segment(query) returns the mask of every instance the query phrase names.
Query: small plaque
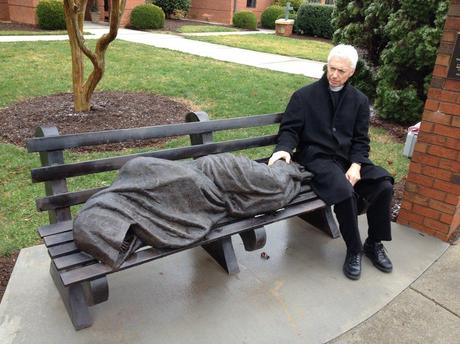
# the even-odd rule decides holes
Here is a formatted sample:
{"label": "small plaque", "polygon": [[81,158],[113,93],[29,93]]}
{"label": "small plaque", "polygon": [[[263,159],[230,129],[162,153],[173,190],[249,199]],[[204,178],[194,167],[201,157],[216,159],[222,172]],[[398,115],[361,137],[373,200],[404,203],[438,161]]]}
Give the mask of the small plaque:
{"label": "small plaque", "polygon": [[460,80],[460,36],[458,33],[453,53],[452,54],[451,62],[449,68],[447,78],[449,79],[453,79]]}

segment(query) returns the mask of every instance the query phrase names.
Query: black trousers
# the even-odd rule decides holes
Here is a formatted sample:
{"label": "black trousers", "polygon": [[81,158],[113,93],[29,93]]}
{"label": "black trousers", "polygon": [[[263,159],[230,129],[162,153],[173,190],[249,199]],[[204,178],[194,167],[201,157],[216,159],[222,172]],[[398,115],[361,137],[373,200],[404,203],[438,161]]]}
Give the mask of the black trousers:
{"label": "black trousers", "polygon": [[366,211],[368,223],[368,238],[372,241],[391,241],[391,201],[393,193],[393,185],[388,179],[383,178],[375,180],[360,180],[354,187],[354,195],[334,205],[334,211],[336,215],[341,233],[345,241],[348,250],[353,253],[358,253],[362,251],[362,242],[360,236],[358,225],[358,215],[362,207],[367,207]]}

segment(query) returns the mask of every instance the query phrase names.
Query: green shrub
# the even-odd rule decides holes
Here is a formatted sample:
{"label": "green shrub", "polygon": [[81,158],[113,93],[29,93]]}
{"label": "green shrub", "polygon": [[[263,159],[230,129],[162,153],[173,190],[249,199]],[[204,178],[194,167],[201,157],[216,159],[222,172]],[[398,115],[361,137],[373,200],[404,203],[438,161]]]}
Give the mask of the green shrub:
{"label": "green shrub", "polygon": [[64,13],[63,2],[58,0],[45,0],[39,2],[37,6],[36,11],[38,21],[38,25],[41,29],[50,30],[61,30],[66,29],[66,26]]}
{"label": "green shrub", "polygon": [[283,16],[284,18],[284,11],[282,7],[275,5],[266,8],[263,12],[261,16],[261,26],[264,28],[270,29],[274,29],[275,27],[275,22],[278,18],[279,16]]}
{"label": "green shrub", "polygon": [[294,11],[298,11],[301,5],[305,0],[276,0],[273,5],[277,5],[283,7],[283,12],[287,2],[290,2],[291,6],[293,7]]}
{"label": "green shrub", "polygon": [[133,28],[142,30],[149,29],[158,29],[164,27],[165,15],[162,9],[156,5],[150,4],[146,4],[137,6],[132,10],[130,20],[130,24]]}
{"label": "green shrub", "polygon": [[350,79],[351,84],[362,92],[372,101],[375,99],[376,91],[376,85],[375,74],[370,66],[363,59],[359,59],[356,68],[354,75]]}
{"label": "green shrub", "polygon": [[297,27],[300,34],[312,36],[316,36],[326,38],[331,38],[334,31],[331,22],[334,6],[326,5],[322,5],[303,3],[300,7],[297,13]]}
{"label": "green shrub", "polygon": [[234,14],[233,19],[233,25],[236,27],[251,30],[256,30],[257,26],[257,19],[255,14],[249,11],[239,11]]}
{"label": "green shrub", "polygon": [[169,18],[177,12],[179,12],[183,15],[185,16],[188,12],[191,4],[190,0],[153,0],[154,4],[162,8],[167,17]]}

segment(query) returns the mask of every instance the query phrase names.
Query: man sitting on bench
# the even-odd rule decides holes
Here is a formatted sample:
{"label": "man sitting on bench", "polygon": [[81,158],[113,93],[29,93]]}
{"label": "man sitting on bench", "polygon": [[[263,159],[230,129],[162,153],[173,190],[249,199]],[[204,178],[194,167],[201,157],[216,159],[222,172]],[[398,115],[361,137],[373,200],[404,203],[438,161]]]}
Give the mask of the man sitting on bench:
{"label": "man sitting on bench", "polygon": [[[373,164],[369,159],[369,102],[367,97],[348,83],[355,70],[358,57],[356,49],[349,45],[338,45],[331,50],[328,57],[327,72],[319,81],[300,89],[293,94],[283,116],[278,135],[278,143],[272,156],[269,161],[269,165],[280,159],[290,162],[292,154],[294,160],[304,166],[313,173],[312,186],[320,198],[329,205],[333,205],[341,233],[346,243],[347,252],[342,272],[349,278],[355,280],[360,279],[362,251],[371,259],[375,267],[384,272],[392,272],[392,263],[385,253],[382,240],[391,241],[390,205],[393,191],[393,179],[386,170]],[[362,244],[358,227],[358,203],[368,203],[367,215],[369,227],[367,240]]]}

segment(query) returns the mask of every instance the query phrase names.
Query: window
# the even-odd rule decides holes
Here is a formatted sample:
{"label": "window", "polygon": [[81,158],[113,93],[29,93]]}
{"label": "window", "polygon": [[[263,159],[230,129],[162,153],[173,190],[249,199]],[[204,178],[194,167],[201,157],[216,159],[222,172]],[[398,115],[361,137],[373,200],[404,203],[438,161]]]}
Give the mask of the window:
{"label": "window", "polygon": [[256,0],[247,0],[247,7],[250,8],[255,8],[256,6]]}

